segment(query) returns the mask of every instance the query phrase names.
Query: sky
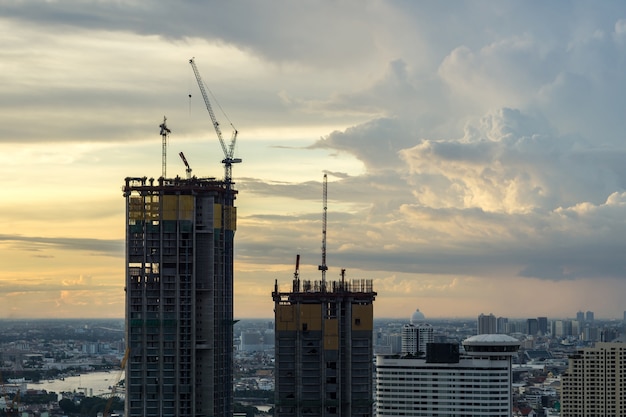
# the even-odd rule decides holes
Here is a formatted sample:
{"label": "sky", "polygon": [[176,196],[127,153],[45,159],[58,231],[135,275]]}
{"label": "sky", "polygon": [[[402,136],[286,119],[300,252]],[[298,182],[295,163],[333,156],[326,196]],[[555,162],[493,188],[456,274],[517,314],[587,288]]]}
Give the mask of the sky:
{"label": "sky", "polygon": [[167,150],[167,177],[186,174],[178,153],[184,152],[195,175],[221,177],[223,154],[188,60],[193,57],[214,99],[214,110],[227,140],[233,125],[239,131],[235,155],[244,161],[233,167],[233,178],[239,191],[235,263],[235,317],[273,317],[273,284],[289,288],[297,254],[301,255],[300,278],[319,281],[322,243],[322,177],[328,174],[327,280],[338,280],[344,267],[347,279],[372,279],[376,293],[375,318],[409,318],[417,308],[428,318],[464,318],[487,314],[515,318],[572,318],[579,311],[594,311],[599,318],[622,318],[626,307],[626,116],[626,4],[621,1],[428,1],[352,0],[320,1],[156,2],[145,0],[4,0],[0,4],[0,318],[65,317],[124,317],[124,177],[161,176],[162,151],[159,125],[165,116],[171,132]]}

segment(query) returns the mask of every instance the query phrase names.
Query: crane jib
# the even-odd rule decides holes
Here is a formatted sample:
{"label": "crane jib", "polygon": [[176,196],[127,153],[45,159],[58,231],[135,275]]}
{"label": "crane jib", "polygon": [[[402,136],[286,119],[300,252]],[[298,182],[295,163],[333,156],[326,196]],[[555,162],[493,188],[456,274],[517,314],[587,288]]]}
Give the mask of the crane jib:
{"label": "crane jib", "polygon": [[242,158],[234,158],[234,151],[238,132],[231,123],[231,127],[233,127],[233,134],[230,142],[227,146],[223,138],[222,133],[210,102],[205,85],[201,77],[198,69],[193,58],[188,61],[191,65],[208,112],[217,135],[225,157],[222,161],[225,167],[225,181],[229,184],[231,183],[232,175],[232,169],[231,165],[234,163],[242,163]]}

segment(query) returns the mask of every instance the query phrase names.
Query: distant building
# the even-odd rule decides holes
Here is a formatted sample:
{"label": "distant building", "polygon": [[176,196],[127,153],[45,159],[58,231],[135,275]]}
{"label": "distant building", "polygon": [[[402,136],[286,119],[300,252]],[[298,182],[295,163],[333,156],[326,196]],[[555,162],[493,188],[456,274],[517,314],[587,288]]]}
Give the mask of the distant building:
{"label": "distant building", "polygon": [[594,416],[603,417],[622,417],[626,415],[626,372],[623,367],[626,362],[626,343],[603,343],[599,342],[594,348],[582,348],[575,354],[570,356],[568,369],[562,377],[561,412],[561,417],[590,417]]}
{"label": "distant building", "polygon": [[460,352],[458,344],[442,343],[429,343],[426,358],[410,358],[397,355],[379,355],[376,359],[376,417],[402,416],[411,417],[425,416],[510,417],[512,410],[512,379],[511,362],[519,347],[517,339],[504,335],[483,335],[471,336],[462,343],[466,352]]}
{"label": "distant building", "polygon": [[481,313],[478,318],[478,326],[477,334],[497,334],[496,317],[492,314],[486,315]]}
{"label": "distant building", "polygon": [[595,321],[594,312],[590,311],[587,311],[585,315],[585,321],[591,323],[592,323]]}
{"label": "distant building", "polygon": [[543,335],[547,335],[549,332],[548,322],[548,318],[546,317],[538,317],[537,319],[538,325],[538,329],[542,336]]}
{"label": "distant building", "polygon": [[576,314],[576,321],[580,322],[578,323],[583,323],[585,320],[585,316],[584,312],[580,311],[579,310]]}
{"label": "distant building", "polygon": [[601,333],[597,327],[593,326],[589,326],[582,329],[581,336],[582,340],[586,341],[590,341],[592,342],[600,340],[599,338],[600,334]]}
{"label": "distant building", "polygon": [[429,324],[421,323],[419,324],[405,324],[402,329],[402,353],[414,355],[418,354],[425,355],[426,353],[427,344],[434,342],[434,332],[433,327]]}
{"label": "distant building", "polygon": [[417,324],[425,321],[425,315],[418,309],[416,309],[416,310],[412,315],[410,319],[410,323],[413,324]]}
{"label": "distant building", "polygon": [[571,320],[554,320],[552,323],[552,334],[556,337],[565,337],[573,335],[573,328]]}
{"label": "distant building", "polygon": [[496,333],[500,334],[504,334],[508,333],[508,318],[504,317],[499,317],[497,318],[496,327]]}
{"label": "distant building", "polygon": [[262,334],[258,331],[245,331],[241,333],[241,344],[239,349],[244,352],[254,352],[252,351],[260,352],[264,350],[264,339]]}
{"label": "distant building", "polygon": [[531,336],[537,335],[539,331],[539,327],[538,320],[534,318],[528,318],[526,322],[526,334],[529,335],[533,335]]}

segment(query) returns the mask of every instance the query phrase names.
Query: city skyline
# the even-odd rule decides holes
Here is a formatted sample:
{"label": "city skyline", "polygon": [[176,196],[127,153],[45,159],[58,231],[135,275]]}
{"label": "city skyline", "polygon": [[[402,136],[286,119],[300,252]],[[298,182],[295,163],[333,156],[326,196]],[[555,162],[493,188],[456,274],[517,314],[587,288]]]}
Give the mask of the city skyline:
{"label": "city skyline", "polygon": [[374,317],[407,317],[418,307],[428,318],[495,316],[565,318],[591,309],[597,318],[622,318],[626,307],[621,298],[626,290],[626,186],[623,104],[626,84],[620,69],[626,59],[626,5],[616,1],[594,4],[578,1],[563,3],[458,1],[453,3],[370,1],[320,4],[287,2],[219,4],[127,2],[9,1],[0,4],[0,79],[4,89],[0,101],[0,173],[4,179],[0,210],[0,318],[124,317],[124,202],[121,189],[125,176],[161,176],[161,139],[158,126],[166,115],[170,134],[167,161],[167,177],[187,175],[177,153],[184,152],[195,176],[221,178],[223,154],[188,61],[193,58],[219,105],[214,106],[225,137],[230,136],[230,121],[239,131],[233,178],[239,191],[235,259],[235,317],[273,317],[273,280],[288,283],[299,255],[301,279],[318,280],[321,259],[322,175],[328,173],[328,278],[335,281],[346,268],[346,279],[372,279],[377,295]]}

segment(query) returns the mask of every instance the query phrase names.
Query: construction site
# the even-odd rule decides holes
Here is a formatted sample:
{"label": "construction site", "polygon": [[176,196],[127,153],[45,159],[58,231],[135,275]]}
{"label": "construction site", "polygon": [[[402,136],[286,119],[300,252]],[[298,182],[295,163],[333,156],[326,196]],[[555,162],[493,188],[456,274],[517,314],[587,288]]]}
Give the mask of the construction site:
{"label": "construction site", "polygon": [[126,417],[166,416],[233,415],[233,253],[236,222],[235,191],[232,180],[232,164],[242,162],[233,156],[237,134],[236,128],[229,144],[224,141],[220,127],[212,108],[206,87],[192,58],[190,63],[224,154],[224,179],[194,176],[183,152],[178,153],[186,167],[186,177],[168,178],[166,170],[167,137],[171,132],[164,119],[160,126],[163,146],[162,175],[158,179],[143,177],[127,177],[122,190],[126,201],[126,338],[129,352],[126,368]]}
{"label": "construction site", "polygon": [[373,400],[373,302],[377,294],[373,290],[372,280],[345,280],[346,269],[341,269],[341,280],[327,282],[326,277],[327,193],[327,176],[324,174],[323,187],[322,253],[322,263],[317,267],[321,273],[321,280],[301,280],[299,270],[300,258],[298,254],[291,288],[287,291],[280,291],[277,280],[272,295],[275,307],[275,417],[292,417],[304,415],[321,417],[348,416],[371,417]]}

